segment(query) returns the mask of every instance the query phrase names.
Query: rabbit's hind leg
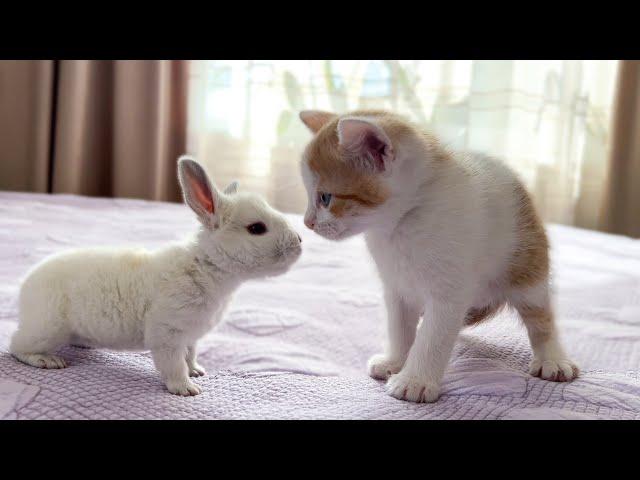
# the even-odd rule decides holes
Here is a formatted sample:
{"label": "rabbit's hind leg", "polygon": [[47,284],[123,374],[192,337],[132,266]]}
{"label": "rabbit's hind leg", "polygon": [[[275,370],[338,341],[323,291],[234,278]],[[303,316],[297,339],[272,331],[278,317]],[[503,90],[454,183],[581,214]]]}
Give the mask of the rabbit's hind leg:
{"label": "rabbit's hind leg", "polygon": [[15,358],[24,363],[38,368],[51,369],[59,369],[68,367],[66,361],[60,356],[52,354],[30,354],[12,353]]}
{"label": "rabbit's hind leg", "polygon": [[53,369],[65,368],[67,365],[66,361],[61,357],[52,353],[62,346],[68,343],[68,336],[65,332],[57,331],[46,331],[46,329],[35,331],[31,329],[20,326],[18,330],[13,335],[10,346],[10,352],[15,358],[24,363],[38,368]]}

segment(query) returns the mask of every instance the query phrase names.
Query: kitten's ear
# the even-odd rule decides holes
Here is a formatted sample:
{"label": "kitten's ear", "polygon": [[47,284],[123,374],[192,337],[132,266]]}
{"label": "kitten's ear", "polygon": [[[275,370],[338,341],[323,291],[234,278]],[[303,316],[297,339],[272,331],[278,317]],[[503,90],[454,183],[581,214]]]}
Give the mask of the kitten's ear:
{"label": "kitten's ear", "polygon": [[238,181],[234,181],[228,185],[224,190],[224,194],[231,195],[237,193],[237,192],[239,186],[239,182]]}
{"label": "kitten's ear", "polygon": [[354,167],[376,173],[388,172],[395,155],[391,141],[382,128],[366,119],[354,117],[344,117],[338,123],[337,128],[339,143],[347,155],[347,161],[351,162]]}
{"label": "kitten's ear", "polygon": [[203,167],[196,161],[190,157],[186,156],[181,156],[178,161],[178,176],[185,201],[197,215],[199,220],[206,226],[215,229],[218,225],[220,201],[220,196],[218,192],[211,182]]}
{"label": "kitten's ear", "polygon": [[332,120],[338,116],[333,113],[323,111],[315,110],[307,110],[299,112],[299,116],[302,121],[309,129],[312,133],[316,133],[325,125]]}

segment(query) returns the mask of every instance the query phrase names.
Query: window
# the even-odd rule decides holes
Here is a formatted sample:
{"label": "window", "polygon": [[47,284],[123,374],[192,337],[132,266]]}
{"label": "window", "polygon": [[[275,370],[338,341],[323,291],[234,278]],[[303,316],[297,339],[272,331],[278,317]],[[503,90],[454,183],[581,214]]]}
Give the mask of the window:
{"label": "window", "polygon": [[306,206],[306,195],[297,170],[300,154],[311,136],[296,116],[302,109],[322,109],[341,113],[360,108],[381,108],[396,111],[440,135],[443,141],[456,148],[480,150],[500,157],[517,171],[534,195],[540,211],[547,221],[591,226],[597,215],[589,205],[598,205],[604,180],[608,133],[617,61],[353,61],[339,60],[277,61],[191,61],[188,151],[204,162],[220,187],[237,178],[243,187],[261,193],[279,210],[302,213]]}

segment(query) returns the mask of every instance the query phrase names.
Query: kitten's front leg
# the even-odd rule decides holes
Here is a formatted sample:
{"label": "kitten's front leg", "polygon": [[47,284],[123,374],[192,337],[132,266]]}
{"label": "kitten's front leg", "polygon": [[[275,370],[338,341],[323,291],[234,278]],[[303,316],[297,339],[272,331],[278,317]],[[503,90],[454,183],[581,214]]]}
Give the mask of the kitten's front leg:
{"label": "kitten's front leg", "polygon": [[201,393],[201,388],[189,379],[187,364],[185,360],[186,352],[184,348],[180,348],[168,346],[161,347],[152,349],[152,356],[157,369],[158,369],[164,382],[171,393],[184,396],[193,396]]}
{"label": "kitten's front leg", "polygon": [[416,334],[416,328],[420,313],[417,309],[411,307],[401,298],[396,294],[388,290],[384,293],[388,315],[387,321],[388,335],[388,342],[384,353],[375,355],[369,359],[368,366],[369,375],[374,378],[386,380],[389,376],[398,372],[402,369]]}
{"label": "kitten's front leg", "polygon": [[206,373],[205,368],[198,364],[197,359],[197,354],[196,345],[195,343],[191,346],[187,347],[186,361],[189,372],[189,376],[194,377],[204,376]]}
{"label": "kitten's front leg", "polygon": [[386,385],[387,392],[395,398],[404,399],[415,402],[434,402],[439,398],[440,383],[449,361],[450,356],[463,323],[466,308],[463,303],[443,299],[437,301],[433,301],[431,307],[425,313],[424,318],[417,332],[416,337],[403,368],[400,372],[390,377]]}

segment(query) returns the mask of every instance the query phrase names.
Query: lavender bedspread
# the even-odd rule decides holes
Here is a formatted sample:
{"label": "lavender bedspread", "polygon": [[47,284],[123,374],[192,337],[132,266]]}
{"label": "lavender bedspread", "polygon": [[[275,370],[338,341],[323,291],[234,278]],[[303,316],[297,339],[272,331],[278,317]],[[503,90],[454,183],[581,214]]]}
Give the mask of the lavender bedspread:
{"label": "lavender bedspread", "polygon": [[561,226],[550,226],[559,326],[568,351],[582,368],[582,376],[570,384],[543,381],[525,374],[530,355],[526,335],[511,312],[461,334],[443,385],[443,394],[436,404],[411,404],[386,396],[383,384],[366,376],[366,359],[379,350],[384,338],[384,312],[380,285],[361,237],[334,245],[304,229],[300,216],[290,216],[304,238],[302,258],[286,276],[245,284],[236,295],[224,322],[200,341],[200,361],[210,373],[196,380],[205,390],[198,397],[182,398],[167,393],[147,352],[129,353],[67,347],[61,351],[71,365],[65,370],[41,370],[19,363],[6,353],[10,336],[16,327],[19,280],[29,267],[49,254],[72,247],[108,244],[129,244],[153,247],[182,236],[197,224],[193,216],[184,205],[154,202],[0,192],[0,419],[538,419],[640,419],[640,241]]}

